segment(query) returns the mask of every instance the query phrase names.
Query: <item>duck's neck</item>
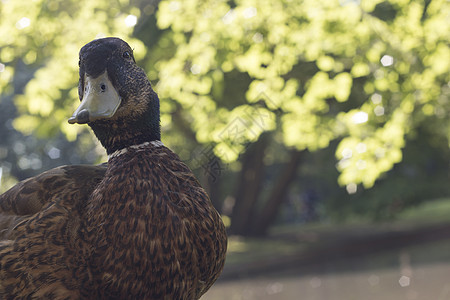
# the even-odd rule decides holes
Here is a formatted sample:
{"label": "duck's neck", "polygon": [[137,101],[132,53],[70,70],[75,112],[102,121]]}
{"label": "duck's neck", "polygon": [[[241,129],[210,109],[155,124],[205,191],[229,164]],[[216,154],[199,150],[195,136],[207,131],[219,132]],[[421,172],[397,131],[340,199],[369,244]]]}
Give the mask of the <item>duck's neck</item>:
{"label": "duck's neck", "polygon": [[149,147],[159,147],[164,146],[162,142],[158,140],[158,141],[145,142],[141,144],[137,145],[130,146],[126,148],[114,151],[114,152],[108,155],[108,161],[111,159],[115,158],[124,154],[130,151],[141,151],[146,149]]}
{"label": "duck's neck", "polygon": [[151,116],[153,117],[142,117],[136,120],[120,120],[113,122],[96,122],[89,124],[109,155],[119,150],[128,148],[128,147],[142,144],[147,142],[160,141],[160,123],[159,114]]}

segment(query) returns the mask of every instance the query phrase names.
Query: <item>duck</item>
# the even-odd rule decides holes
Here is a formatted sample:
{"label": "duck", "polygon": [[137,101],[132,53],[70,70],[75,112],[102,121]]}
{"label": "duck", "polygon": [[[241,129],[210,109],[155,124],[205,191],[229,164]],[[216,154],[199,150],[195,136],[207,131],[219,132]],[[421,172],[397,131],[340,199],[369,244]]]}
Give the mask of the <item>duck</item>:
{"label": "duck", "polygon": [[120,38],[110,37],[93,40],[82,47],[79,54],[79,75],[78,92],[80,104],[68,121],[71,124],[88,124],[108,154],[107,163],[94,166],[83,165],[63,166],[47,171],[19,183],[0,196],[0,299],[199,299],[216,281],[224,267],[227,244],[226,230],[219,214],[189,167],[173,152],[161,142],[159,99],[145,73],[136,63],[132,48]]}

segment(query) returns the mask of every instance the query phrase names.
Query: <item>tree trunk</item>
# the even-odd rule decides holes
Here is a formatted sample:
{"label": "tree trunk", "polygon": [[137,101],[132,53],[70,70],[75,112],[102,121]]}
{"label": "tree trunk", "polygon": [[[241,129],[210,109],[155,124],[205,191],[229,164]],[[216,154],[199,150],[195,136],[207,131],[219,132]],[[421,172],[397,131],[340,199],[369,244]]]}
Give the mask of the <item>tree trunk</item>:
{"label": "tree trunk", "polygon": [[[214,207],[218,210],[219,213],[222,213],[223,200],[221,199],[220,198],[220,183],[221,183],[220,179],[221,178],[217,179],[216,178],[211,176],[207,176],[207,183],[205,187],[206,190]],[[219,161],[219,158],[216,159]]]}
{"label": "tree trunk", "polygon": [[264,171],[265,167],[263,161],[266,149],[269,143],[270,135],[269,133],[263,133],[260,137],[257,142],[251,145],[246,152],[242,160],[242,168],[238,178],[237,187],[235,195],[235,204],[232,211],[230,232],[234,234],[243,235],[248,235],[250,231],[251,220],[253,219],[254,215],[255,205],[259,197],[261,189],[261,184],[264,177]]}
{"label": "tree trunk", "polygon": [[287,163],[275,184],[264,207],[258,217],[253,220],[252,226],[250,234],[256,236],[262,236],[267,234],[268,230],[275,220],[282,205],[286,197],[290,185],[296,177],[297,170],[300,163],[303,152],[300,152],[295,150],[291,152],[290,161]]}

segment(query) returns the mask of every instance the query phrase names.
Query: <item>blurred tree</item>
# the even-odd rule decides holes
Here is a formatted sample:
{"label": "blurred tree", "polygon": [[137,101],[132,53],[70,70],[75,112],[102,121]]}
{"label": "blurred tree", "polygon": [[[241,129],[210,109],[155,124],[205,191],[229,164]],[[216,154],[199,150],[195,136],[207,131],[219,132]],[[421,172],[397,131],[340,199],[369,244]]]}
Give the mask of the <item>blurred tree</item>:
{"label": "blurred tree", "polygon": [[[448,3],[444,1],[304,1],[300,3],[293,1],[205,1],[190,0],[184,1],[162,1],[158,13],[158,26],[170,29],[162,40],[166,45],[170,41],[176,46],[168,59],[159,61],[156,66],[159,72],[158,90],[163,98],[173,99],[179,103],[199,143],[215,143],[215,154],[225,161],[233,161],[248,148],[248,155],[243,155],[241,172],[235,197],[236,203],[232,216],[232,229],[237,234],[264,234],[279,209],[286,186],[281,189],[275,183],[268,201],[263,200],[258,188],[261,184],[264,157],[247,145],[254,142],[264,148],[268,144],[259,138],[263,131],[274,131],[274,141],[290,148],[313,151],[327,147],[332,140],[340,139],[336,153],[340,174],[339,183],[347,187],[348,193],[356,193],[359,183],[369,189],[380,176],[401,161],[406,139],[414,136],[415,130],[424,122],[436,125],[434,135],[449,141],[449,73],[450,65]],[[279,177],[290,182],[288,166]],[[294,155],[286,165],[298,165],[298,155]],[[246,96],[240,94],[243,88]]]}
{"label": "blurred tree", "polygon": [[[10,84],[18,63],[22,62],[36,72],[26,86],[24,94],[15,97],[15,103],[21,115],[13,122],[14,128],[26,133],[46,138],[61,129],[69,140],[75,139],[81,127],[67,125],[65,120],[76,106],[76,62],[78,49],[86,42],[100,35],[117,35],[128,40],[135,49],[137,58],[147,71],[151,80],[159,80],[155,87],[161,98],[162,122],[166,134],[163,139],[193,166],[202,167],[212,186],[225,167],[238,172],[231,223],[233,232],[243,234],[264,234],[275,218],[306,152],[328,147],[333,139],[339,142],[336,149],[340,184],[346,187],[348,193],[357,193],[359,184],[369,189],[379,177],[401,161],[406,140],[415,137],[417,128],[424,124],[433,128],[432,134],[437,139],[449,141],[449,72],[450,65],[448,4],[445,0],[415,1],[394,0],[390,1],[319,1],[193,0],[171,1],[137,1],[132,5],[126,1],[37,1],[33,2],[7,1],[1,4],[0,34],[6,38],[0,41],[0,86],[2,96],[14,93]],[[286,165],[279,168],[265,168],[275,164]],[[132,28],[137,39],[130,36]]]}
{"label": "blurred tree", "polygon": [[[450,187],[448,183],[450,179],[449,165],[450,149],[445,139],[438,140],[434,134],[435,125],[423,124],[415,130],[415,136],[407,141],[404,149],[402,163],[398,164],[378,181],[374,189],[356,191],[351,197],[347,197],[342,193],[336,193],[328,195],[325,205],[326,215],[331,218],[338,220],[343,220],[354,218],[368,218],[376,221],[380,220],[393,219],[406,208],[422,204],[424,200],[450,196]],[[329,177],[329,181],[334,180]]]}
{"label": "blurred tree", "polygon": [[[400,161],[405,135],[429,117],[445,123],[437,133],[448,138],[449,51],[448,22],[449,5],[444,1],[396,1],[392,3],[372,1],[305,1],[301,4],[291,1],[236,1],[231,5],[225,1],[192,1],[165,1],[161,3],[158,18],[159,27],[171,29],[168,34],[177,47],[168,60],[159,61],[156,66],[160,73],[158,87],[161,96],[177,100],[192,118],[192,127],[199,142],[216,142],[216,153],[226,160],[233,161],[245,147],[246,143],[256,141],[260,133],[278,127],[282,142],[289,147],[314,150],[328,146],[330,140],[344,136],[337,153],[342,184],[361,183],[370,188],[379,176]],[[249,74],[245,98],[232,100],[226,93],[226,73],[237,72]],[[304,68],[308,62],[313,62],[316,67]],[[277,110],[283,113],[275,124]],[[204,126],[205,122],[216,126]]]}
{"label": "blurred tree", "polygon": [[21,1],[5,1],[0,4],[0,12],[2,17],[0,23],[0,34],[4,37],[0,42],[0,51],[1,75],[0,86],[2,95],[14,92],[10,83],[20,62],[28,66],[28,70],[37,70],[33,77],[26,85],[24,94],[15,96],[15,103],[21,115],[14,122],[14,127],[26,134],[33,133],[39,137],[49,137],[62,130],[69,140],[75,140],[77,134],[82,127],[70,126],[66,121],[68,113],[76,107],[77,91],[76,87],[78,51],[85,43],[97,37],[113,35],[121,36],[133,43],[138,59],[144,54],[142,43],[130,37],[140,11],[124,1],[46,1],[42,0],[33,2]]}

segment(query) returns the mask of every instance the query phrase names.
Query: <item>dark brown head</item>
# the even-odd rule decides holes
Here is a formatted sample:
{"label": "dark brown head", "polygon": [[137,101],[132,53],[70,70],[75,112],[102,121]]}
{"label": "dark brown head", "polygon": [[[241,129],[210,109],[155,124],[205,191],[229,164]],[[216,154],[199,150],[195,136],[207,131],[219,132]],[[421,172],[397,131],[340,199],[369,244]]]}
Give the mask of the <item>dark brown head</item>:
{"label": "dark brown head", "polygon": [[81,48],[79,56],[79,83],[78,90],[81,103],[70,119],[69,123],[89,124],[109,154],[119,149],[149,141],[160,140],[160,129],[159,100],[143,70],[137,66],[133,55],[133,51],[127,43],[118,38],[105,38],[92,41]]}

